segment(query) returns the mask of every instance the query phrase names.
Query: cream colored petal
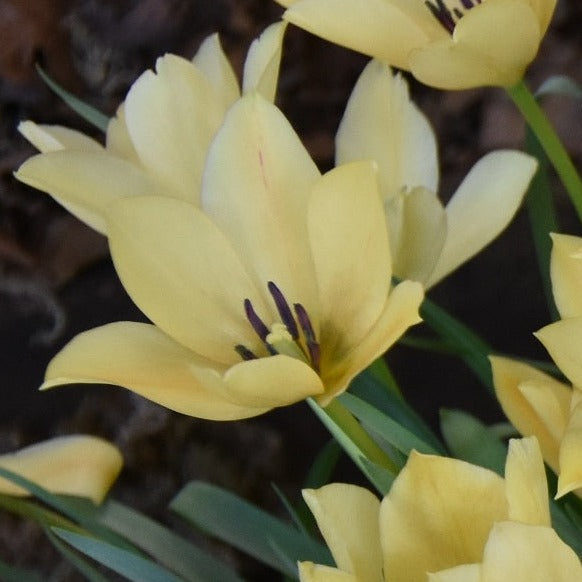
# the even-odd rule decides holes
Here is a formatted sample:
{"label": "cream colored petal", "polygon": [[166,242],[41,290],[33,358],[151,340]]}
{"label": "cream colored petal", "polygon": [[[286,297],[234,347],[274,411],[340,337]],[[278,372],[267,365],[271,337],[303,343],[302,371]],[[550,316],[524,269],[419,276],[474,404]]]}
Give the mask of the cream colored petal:
{"label": "cream colored petal", "polygon": [[110,119],[107,129],[106,140],[108,152],[116,156],[120,157],[140,166],[140,161],[128,131],[125,116],[125,104],[123,103],[117,108],[116,116]]}
{"label": "cream colored petal", "polygon": [[385,206],[389,225],[393,224],[391,213],[397,203],[399,207],[396,212],[399,216],[393,217],[400,221],[399,228],[399,238],[396,242],[393,252],[394,261],[393,268],[394,274],[401,279],[411,279],[426,284],[440,257],[447,237],[447,217],[445,210],[435,194],[425,188],[419,187],[401,195],[401,200],[395,200]]}
{"label": "cream colored petal", "polygon": [[215,33],[207,37],[200,46],[192,61],[195,67],[199,69],[210,82],[218,94],[222,96],[224,106],[225,110],[237,100],[240,96],[240,89],[236,75],[232,67],[221,46],[218,34]]}
{"label": "cream colored petal", "polygon": [[558,0],[529,0],[529,2],[537,16],[540,26],[540,32],[542,36],[545,34],[550,23]]}
{"label": "cream colored petal", "polygon": [[427,572],[435,572],[463,564],[479,562],[492,524],[507,517],[507,506],[503,479],[491,471],[455,459],[419,454],[413,450],[406,465],[394,482],[389,493],[382,502],[380,513],[380,528],[384,559],[384,575],[386,580],[405,580],[409,582],[425,582]]}
{"label": "cream colored petal", "polygon": [[505,483],[509,512],[509,519],[532,525],[541,525],[551,527],[551,520],[549,510],[548,489],[546,475],[540,447],[535,436],[521,439],[510,439],[509,448],[505,468]]}
{"label": "cream colored petal", "polygon": [[408,69],[408,55],[411,50],[422,45],[435,38],[442,38],[447,34],[423,3],[406,0],[369,0],[357,3],[352,0],[298,0],[285,12],[283,18],[302,28],[327,40],[363,53],[401,69]]}
{"label": "cream colored petal", "polygon": [[582,316],[582,238],[574,236],[551,233],[551,237],[553,242],[550,267],[554,300],[562,319]]}
{"label": "cream colored petal", "polygon": [[42,390],[65,384],[90,383],[119,385],[165,407],[190,416],[215,420],[230,420],[255,416],[263,413],[267,409],[251,407],[238,403],[225,395],[224,391],[215,390],[216,386],[222,387],[207,379],[222,373],[211,368],[212,364],[178,344],[153,325],[130,322],[116,322],[85,332],[77,336],[58,353],[49,364]]}
{"label": "cream colored petal", "polygon": [[559,465],[559,445],[569,414],[571,391],[569,387],[527,364],[496,356],[490,357],[496,395],[507,417],[523,436],[537,436],[545,461],[557,472]]}
{"label": "cream colored petal", "polygon": [[139,195],[157,194],[158,185],[134,165],[105,153],[93,153],[65,150],[34,156],[26,161],[15,174],[16,178],[25,183],[46,192],[81,220],[99,232],[106,234],[105,209],[114,199]]}
{"label": "cream colored petal", "polygon": [[[123,459],[118,449],[110,443],[102,439],[86,435],[72,435],[55,438],[23,448],[16,452],[0,456],[0,467],[7,469],[37,484],[53,493],[92,498],[94,503],[100,503],[115,481],[123,465]],[[28,494],[25,490],[0,477],[0,493],[19,496]]]}
{"label": "cream colored petal", "polygon": [[198,203],[201,184],[201,177],[208,147],[224,116],[225,108],[223,100],[202,72],[185,59],[170,54],[157,60],[155,73],[147,70],[133,85],[125,100],[125,112],[127,127],[132,141],[144,167],[167,187],[165,194],[183,199],[192,203]]}
{"label": "cream colored petal", "polygon": [[322,366],[321,373],[326,389],[326,393],[317,399],[320,405],[325,406],[336,396],[346,390],[352,379],[380,356],[401,337],[409,327],[421,321],[418,310],[424,297],[422,286],[418,283],[410,281],[403,281],[392,290],[376,323],[362,339],[360,343],[356,345],[348,353],[330,352],[325,345],[322,354]]}
{"label": "cream colored petal", "polygon": [[239,361],[234,347],[241,343],[259,355],[262,344],[245,317],[244,300],[249,298],[258,312],[263,313],[265,309],[260,296],[255,289],[231,244],[211,221],[199,209],[185,202],[165,197],[139,197],[120,201],[112,207],[109,217],[108,229],[111,253],[120,278],[131,297],[149,318],[176,341],[209,359],[229,365]]}
{"label": "cream colored petal", "polygon": [[438,167],[436,137],[427,119],[409,98],[407,82],[399,75],[393,75],[390,67],[373,59],[361,74],[352,92],[336,136],[336,160],[338,164],[356,160],[371,159],[377,161],[382,196],[386,202],[402,190],[420,186],[436,192],[438,187]]}
{"label": "cream colored petal", "polygon": [[387,231],[378,189],[376,166],[373,162],[354,162],[336,168],[326,174],[314,186],[308,213],[308,227],[319,292],[321,336],[319,340],[324,350],[345,353],[360,342],[377,320],[384,307],[391,284],[391,262]]}
{"label": "cream colored petal", "polygon": [[378,521],[380,502],[371,492],[366,489],[352,485],[336,483],[316,489],[303,489],[303,497],[311,511],[339,569],[354,575],[355,579],[368,582],[383,582],[382,567],[383,562]]}
{"label": "cream colored petal", "polygon": [[360,582],[355,576],[337,569],[326,566],[315,564],[311,562],[299,562],[298,565],[300,582]]}
{"label": "cream colored petal", "polygon": [[232,242],[258,289],[266,294],[267,283],[272,280],[284,293],[289,303],[302,303],[317,324],[317,294],[307,232],[307,206],[312,187],[319,177],[319,172],[288,122],[275,106],[256,94],[252,93],[245,96],[231,108],[211,147],[204,177],[202,204],[204,210]]}
{"label": "cream colored petal", "polygon": [[243,82],[243,94],[255,90],[269,101],[273,102],[276,94],[282,50],[283,39],[286,27],[286,22],[278,22],[268,27],[250,46],[244,67]]}
{"label": "cream colored petal", "polygon": [[428,574],[428,582],[481,582],[481,564],[465,564],[437,572]]}
{"label": "cream colored petal", "polygon": [[575,389],[569,421],[561,441],[560,452],[558,488],[556,499],[566,494],[582,487],[582,391]]}
{"label": "cream colored petal", "polygon": [[436,267],[427,285],[433,286],[448,274],[477,253],[499,235],[512,219],[520,205],[538,165],[534,158],[519,151],[494,151],[486,155],[475,164],[449,202],[446,207],[447,221],[447,235],[444,247]]}
{"label": "cream colored petal", "polygon": [[98,142],[82,133],[65,127],[54,125],[40,125],[30,121],[23,121],[18,126],[18,131],[33,145],[42,153],[46,153],[65,149],[89,152],[102,152],[104,148]]}
{"label": "cream colored petal", "polygon": [[225,392],[232,400],[246,406],[260,408],[268,408],[284,406],[298,402],[310,396],[315,396],[323,392],[324,388],[320,378],[310,366],[300,360],[284,355],[277,355],[243,362],[228,369],[224,376]]}
{"label": "cream colored petal", "polygon": [[546,527],[527,525],[511,522],[497,523],[493,528],[485,549],[482,567],[482,582],[553,582],[582,582],[582,566],[574,551],[561,540],[553,529]]}
{"label": "cream colored petal", "polygon": [[576,317],[558,321],[544,327],[534,334],[542,343],[556,364],[574,386],[582,386],[582,317]]}
{"label": "cream colored petal", "polygon": [[410,69],[414,75],[425,84],[444,89],[463,89],[486,85],[512,86],[521,79],[527,66],[536,55],[541,36],[538,20],[527,0],[487,0],[467,11],[457,24],[451,39],[444,39],[413,51],[410,56]]}

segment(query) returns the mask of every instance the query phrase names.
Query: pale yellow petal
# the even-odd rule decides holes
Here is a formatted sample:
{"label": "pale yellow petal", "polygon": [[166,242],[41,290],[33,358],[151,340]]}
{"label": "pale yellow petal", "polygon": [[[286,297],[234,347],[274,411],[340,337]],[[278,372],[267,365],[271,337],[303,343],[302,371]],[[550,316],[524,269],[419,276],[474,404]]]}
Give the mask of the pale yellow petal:
{"label": "pale yellow petal", "polygon": [[106,234],[105,211],[107,206],[115,199],[139,195],[157,194],[158,185],[136,166],[106,153],[92,153],[77,151],[63,150],[35,156],[26,161],[15,174],[16,178],[25,183],[46,192],[81,220],[99,232]]}
{"label": "pale yellow petal", "polygon": [[208,147],[224,116],[225,108],[223,100],[202,72],[185,59],[174,55],[167,55],[156,62],[156,74],[148,70],[134,83],[127,96],[125,103],[126,122],[129,134],[142,163],[168,190],[162,193],[196,203],[199,199],[202,173]]}
{"label": "pale yellow petal", "polygon": [[286,22],[279,22],[273,24],[263,31],[259,38],[255,39],[249,48],[244,67],[243,80],[243,94],[255,90],[269,101],[273,102],[276,94],[282,50],[283,39],[286,27]]}
{"label": "pale yellow petal", "polygon": [[196,207],[185,202],[165,197],[141,197],[121,200],[110,209],[108,228],[111,253],[119,276],[130,296],[149,318],[176,341],[209,359],[231,365],[240,360],[234,348],[241,343],[258,355],[264,348],[245,316],[244,299],[251,300],[257,312],[262,315],[266,311],[259,294],[255,289],[233,247],[216,226]]}
{"label": "pale yellow petal", "polygon": [[[102,439],[86,435],[72,435],[51,439],[22,449],[14,453],[0,455],[0,467],[7,469],[37,484],[53,493],[92,498],[94,503],[100,503],[115,481],[123,465],[123,459],[118,449],[110,443]],[[0,493],[11,495],[27,495],[26,491],[6,479],[0,478]]]}
{"label": "pale yellow petal", "polygon": [[512,219],[520,205],[537,167],[537,161],[532,157],[517,151],[496,151],[486,155],[476,163],[446,206],[447,222],[447,235],[444,247],[437,265],[427,285],[433,285],[477,253],[499,235]]}
{"label": "pale yellow petal", "polygon": [[556,364],[574,386],[582,386],[582,317],[576,317],[558,321],[544,327],[534,334],[542,343]]}
{"label": "pale yellow petal", "polygon": [[570,492],[582,487],[582,392],[575,388],[572,403],[572,408],[569,420],[561,442],[560,451],[558,490],[556,496],[558,498]]}
{"label": "pale yellow petal", "polygon": [[363,338],[360,343],[356,345],[347,353],[336,352],[330,353],[326,349],[324,353],[327,359],[322,364],[321,374],[326,388],[326,393],[317,399],[320,405],[325,406],[336,396],[345,390],[353,378],[380,356],[401,337],[409,327],[421,321],[418,311],[424,295],[422,286],[418,283],[410,281],[404,281],[394,288],[387,299],[383,310],[375,324]]}
{"label": "pale yellow petal", "polygon": [[481,564],[465,564],[437,572],[428,574],[428,582],[481,582]]}
{"label": "pale yellow petal", "polygon": [[284,14],[284,19],[327,40],[363,53],[402,69],[408,69],[408,55],[411,50],[422,45],[435,38],[442,38],[447,34],[423,3],[409,0],[368,0],[364,2],[354,2],[354,0],[297,0]]}
{"label": "pale yellow petal", "polygon": [[136,164],[140,165],[140,161],[128,131],[125,116],[125,105],[123,102],[118,108],[115,117],[111,118],[108,125],[106,134],[107,152]]}
{"label": "pale yellow petal", "polygon": [[582,237],[551,233],[551,237],[553,242],[550,267],[553,297],[562,319],[582,316]]}
{"label": "pale yellow petal", "polygon": [[557,472],[559,465],[559,444],[569,416],[571,389],[567,386],[548,375],[524,363],[492,355],[490,358],[496,395],[507,417],[523,436],[537,436],[545,461]]}
{"label": "pale yellow petal", "polygon": [[354,575],[355,579],[370,582],[383,582],[382,567],[383,562],[379,528],[379,514],[380,502],[371,492],[366,489],[352,485],[334,483],[316,490],[310,489],[303,490],[303,497],[311,511],[339,569]]}
{"label": "pale yellow petal", "polygon": [[218,94],[222,97],[225,110],[237,100],[240,96],[240,89],[236,75],[231,65],[222,48],[218,34],[215,33],[207,37],[202,43],[192,61],[192,62],[204,75],[210,82]]}
{"label": "pale yellow petal", "polygon": [[540,26],[540,32],[542,36],[545,34],[550,23],[558,0],[529,0],[529,2],[537,16]]}
{"label": "pale yellow petal", "polygon": [[407,82],[399,75],[394,75],[388,66],[373,59],[362,72],[352,92],[336,136],[336,164],[358,160],[369,159],[377,161],[382,197],[387,202],[404,188],[408,189],[422,186],[436,193],[438,185],[438,171],[437,148],[434,132],[426,118],[409,98]]}
{"label": "pale yellow petal", "polygon": [[282,290],[289,304],[301,302],[313,318],[317,318],[317,294],[307,232],[307,206],[312,187],[319,177],[319,172],[287,120],[276,107],[257,94],[253,93],[246,95],[231,108],[210,149],[204,177],[202,208],[231,240],[257,288],[266,293],[267,283],[271,280]]}
{"label": "pale yellow petal", "polygon": [[311,562],[299,562],[298,565],[300,582],[361,582],[353,575],[331,567],[315,564]]}
{"label": "pale yellow petal", "polygon": [[486,85],[511,86],[518,82],[523,76],[526,67],[536,55],[541,37],[539,22],[527,0],[488,0],[469,9],[456,24],[452,38],[440,40],[413,51],[410,56],[410,68],[415,77],[425,84],[444,89],[463,89]]}
{"label": "pale yellow petal", "polygon": [[386,580],[414,582],[425,582],[427,572],[435,572],[463,564],[479,562],[492,524],[507,517],[507,506],[503,479],[493,472],[459,460],[436,456],[422,455],[413,450],[406,465],[394,482],[389,493],[382,502],[380,513],[380,528],[384,559],[384,575]]}
{"label": "pale yellow petal", "polygon": [[175,342],[153,325],[130,322],[116,322],[85,332],[77,336],[58,353],[49,364],[43,389],[67,384],[86,383],[119,385],[165,407],[190,416],[215,420],[232,420],[262,414],[267,409],[245,406],[226,396],[222,386],[207,379],[220,375],[222,371],[213,370],[210,363]]}
{"label": "pale yellow petal", "polygon": [[[308,218],[309,235],[320,297],[320,322],[321,336],[319,340],[326,353],[346,353],[359,344],[378,318],[384,307],[391,284],[391,262],[387,231],[379,193],[376,167],[373,162],[354,162],[336,168],[326,174],[315,184],[309,205]],[[322,354],[322,365],[325,365],[326,354]]]}
{"label": "pale yellow petal", "polygon": [[103,146],[93,139],[80,132],[65,127],[54,125],[40,125],[30,121],[23,121],[18,126],[18,131],[33,145],[42,153],[57,151],[64,149],[89,152],[100,152],[104,150]]}
{"label": "pale yellow petal", "polygon": [[546,475],[540,448],[536,437],[510,440],[505,469],[505,484],[510,520],[532,525],[541,525],[551,527],[551,520],[549,510],[548,489]]}
{"label": "pale yellow petal", "polygon": [[511,522],[501,522],[494,526],[485,548],[482,567],[482,582],[582,582],[582,567],[578,558],[573,550],[561,540],[553,529],[546,527],[527,525]]}
{"label": "pale yellow petal", "polygon": [[422,187],[418,187],[409,192],[404,193],[388,202],[385,206],[391,236],[395,234],[397,238],[392,244],[394,261],[393,268],[394,274],[401,279],[410,279],[418,281],[426,285],[441,255],[447,236],[447,215],[437,196],[432,192]]}

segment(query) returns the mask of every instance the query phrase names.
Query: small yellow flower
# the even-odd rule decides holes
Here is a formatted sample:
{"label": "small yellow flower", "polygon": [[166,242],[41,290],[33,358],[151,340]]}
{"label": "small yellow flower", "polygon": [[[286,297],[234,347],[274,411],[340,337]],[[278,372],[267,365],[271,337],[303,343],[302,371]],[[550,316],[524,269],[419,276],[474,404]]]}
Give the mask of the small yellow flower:
{"label": "small yellow flower", "polygon": [[[106,147],[79,132],[58,126],[37,125],[29,121],[21,123],[19,130],[42,153],[26,161],[15,174],[18,179],[48,193],[79,218],[101,233],[106,234],[105,207],[118,198],[139,195],[166,196],[198,204],[204,165],[209,146],[228,109],[241,95],[235,74],[225,55],[215,34],[205,40],[192,61],[170,54],[158,59],[155,72],[147,71],[133,84],[124,102],[108,125]],[[272,102],[276,89],[285,23],[277,23],[268,28],[250,47],[244,69],[243,92],[256,90]]]}
{"label": "small yellow flower", "polygon": [[535,438],[510,441],[505,479],[488,470],[455,459],[412,453],[406,465],[394,482],[390,491],[381,502],[369,491],[352,485],[332,484],[317,490],[304,490],[304,497],[313,514],[337,564],[336,568],[305,562],[299,564],[300,582],[411,582],[496,581],[529,582],[533,580],[573,581],[582,579],[582,568],[575,553],[559,539],[551,527],[545,474],[541,454]]}
{"label": "small yellow flower", "polygon": [[358,51],[401,69],[409,71],[424,84],[446,89],[462,89],[486,85],[512,86],[522,78],[526,68],[535,57],[548,27],[556,4],[555,0],[276,0],[287,8],[284,19],[328,40]]}
{"label": "small yellow flower", "polygon": [[374,159],[378,165],[381,193],[389,229],[394,273],[402,279],[417,279],[427,288],[434,285],[493,240],[507,225],[519,207],[537,166],[535,159],[519,151],[507,150],[490,153],[476,163],[444,208],[437,196],[439,176],[436,137],[427,119],[409,98],[407,82],[399,75],[393,75],[389,66],[373,60],[365,68],[352,92],[336,137],[336,160],[338,164],[361,159]]}
{"label": "small yellow flower", "polygon": [[[86,497],[97,503],[101,502],[113,484],[122,468],[123,460],[119,450],[110,443],[99,438],[85,435],[74,435],[54,438],[44,442],[29,446],[14,453],[0,455],[0,467],[7,469],[33,482],[54,493]],[[25,490],[4,478],[0,478],[0,493],[17,496],[28,495]]]}
{"label": "small yellow flower", "polygon": [[246,94],[230,109],[208,152],[199,205],[165,196],[124,196],[107,208],[107,232],[115,267],[130,296],[155,325],[121,322],[80,334],[49,364],[44,387],[81,382],[119,384],[180,413],[211,419],[246,418],[314,395],[323,406],[346,388],[353,377],[391,346],[409,326],[419,321],[418,308],[422,298],[422,286],[409,280],[391,288],[391,263],[387,230],[382,211],[375,167],[370,161],[342,165],[322,177],[281,111],[256,93]]}

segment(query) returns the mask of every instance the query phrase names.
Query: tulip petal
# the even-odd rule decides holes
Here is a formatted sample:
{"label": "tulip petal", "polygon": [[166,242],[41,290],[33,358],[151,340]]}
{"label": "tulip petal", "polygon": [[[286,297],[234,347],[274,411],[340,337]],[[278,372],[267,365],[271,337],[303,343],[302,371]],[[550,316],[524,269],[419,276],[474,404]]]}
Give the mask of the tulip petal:
{"label": "tulip petal", "polygon": [[427,119],[409,98],[407,82],[399,75],[394,75],[387,65],[374,60],[365,67],[352,92],[336,136],[336,164],[365,159],[377,161],[382,198],[387,202],[402,190],[422,186],[434,192],[438,189],[438,170],[437,147],[434,133]]}
{"label": "tulip petal", "polygon": [[283,15],[284,19],[308,31],[334,43],[350,48],[402,69],[408,70],[408,55],[411,50],[433,39],[444,38],[447,34],[423,3],[409,0],[368,0],[364,2],[355,2],[351,0],[299,0],[291,5]]}
{"label": "tulip petal", "polygon": [[238,81],[235,73],[222,48],[218,34],[215,33],[207,37],[200,46],[192,61],[195,67],[201,71],[214,88],[218,95],[222,96],[222,103],[225,111],[229,107],[240,97],[240,91]]}
{"label": "tulip petal", "polygon": [[558,488],[556,499],[576,489],[582,488],[582,465],[580,452],[582,449],[582,392],[575,388],[572,403],[572,408],[568,424],[561,442],[560,453]]}
{"label": "tulip petal", "polygon": [[331,567],[315,564],[311,562],[299,562],[298,565],[300,582],[359,582],[359,579],[353,575]]}
{"label": "tulip petal", "polygon": [[111,253],[118,273],[128,293],[144,313],[165,332],[178,342],[210,360],[230,365],[241,360],[235,351],[235,346],[242,344],[259,356],[267,352],[245,316],[244,299],[250,299],[259,314],[267,313],[260,294],[255,289],[231,244],[205,214],[191,204],[166,197],[137,197],[118,201],[110,210],[108,228]]}
{"label": "tulip petal", "polygon": [[111,118],[108,125],[106,137],[107,151],[111,154],[136,164],[140,165],[139,157],[131,140],[128,130],[125,117],[125,105],[123,102],[118,108],[115,117]]}
{"label": "tulip petal", "polygon": [[496,395],[507,417],[523,436],[537,436],[544,459],[558,473],[559,444],[569,416],[571,389],[562,383],[527,364],[496,356],[490,358]]}
{"label": "tulip petal", "polygon": [[574,386],[582,386],[582,317],[576,317],[558,321],[552,324],[545,326],[534,334],[542,343],[556,364]]}
{"label": "tulip petal", "polygon": [[556,6],[557,0],[529,0],[530,5],[536,14],[539,22],[541,35],[544,36],[552,18]]}
{"label": "tulip petal", "polygon": [[428,573],[428,582],[481,582],[481,564],[464,564],[434,573]]}
{"label": "tulip petal", "polygon": [[548,488],[544,465],[539,445],[535,436],[526,438],[510,440],[505,469],[505,484],[510,520],[533,525],[541,525],[551,527],[548,496]]}
{"label": "tulip petal", "polygon": [[382,552],[379,541],[379,528],[378,521],[380,502],[370,491],[360,487],[344,484],[330,484],[316,490],[310,489],[303,490],[303,497],[314,517],[339,569],[354,575],[355,579],[370,582],[382,582]]}
{"label": "tulip petal", "polygon": [[414,50],[410,55],[409,63],[412,74],[425,84],[444,89],[463,89],[485,85],[502,86],[512,86],[521,79],[526,68],[536,55],[541,37],[538,19],[527,0],[487,0],[468,10],[456,25],[451,39],[443,39]]}
{"label": "tulip petal", "polygon": [[202,200],[203,210],[229,238],[254,281],[257,289],[265,290],[269,281],[274,281],[284,294],[289,304],[301,302],[311,316],[317,316],[315,278],[309,259],[310,253],[306,222],[307,205],[312,186],[319,177],[319,172],[287,120],[276,107],[254,92],[241,98],[230,110],[210,149],[204,177]]}
{"label": "tulip petal", "polygon": [[[123,460],[119,450],[110,443],[102,439],[86,435],[72,435],[52,439],[27,447],[16,452],[0,456],[0,467],[7,469],[39,485],[53,493],[87,497],[97,504],[101,502],[113,484],[122,468]],[[7,480],[0,478],[0,493],[17,496],[28,495],[25,490]]]}
{"label": "tulip petal", "polygon": [[574,236],[551,233],[553,243],[550,266],[551,270],[552,290],[555,303],[562,319],[582,316],[582,295],[580,291],[582,287],[582,238]]}
{"label": "tulip petal", "polygon": [[104,215],[106,207],[115,199],[129,196],[155,194],[160,187],[135,165],[105,153],[63,150],[35,156],[27,160],[18,170],[15,175],[20,181],[46,192],[81,220],[99,232],[106,234],[106,227]]}
{"label": "tulip petal", "polygon": [[394,482],[388,495],[382,502],[380,512],[380,528],[384,559],[384,576],[386,580],[404,580],[411,582],[425,582],[427,572],[434,572],[465,563],[479,562],[492,524],[507,517],[507,506],[503,479],[491,471],[459,460],[420,454],[413,450],[406,465]]}
{"label": "tulip petal", "polygon": [[279,22],[269,26],[258,38],[254,40],[249,48],[244,66],[243,81],[243,94],[255,90],[267,100],[273,102],[276,94],[282,50],[283,39],[287,23]]}
{"label": "tulip petal", "polygon": [[125,112],[127,127],[133,143],[142,163],[168,190],[167,194],[198,204],[203,167],[209,144],[223,119],[225,108],[222,96],[218,94],[207,78],[186,59],[173,55],[167,55],[156,62],[156,74],[148,70],[132,85],[125,102]]}
{"label": "tulip petal", "polygon": [[[352,379],[386,351],[389,347],[395,343],[409,327],[421,321],[418,311],[420,304],[424,297],[422,286],[418,283],[410,281],[404,281],[396,286],[391,292],[385,304],[384,309],[374,325],[358,344],[352,345],[351,351],[344,353],[339,352],[330,354],[333,359],[322,366],[322,376],[327,392],[321,397],[317,398],[319,404],[324,407],[336,396],[347,388]],[[328,356],[326,351],[323,355]]]}
{"label": "tulip petal", "polygon": [[265,408],[259,409],[239,404],[225,396],[224,391],[213,390],[218,384],[207,380],[213,376],[218,377],[220,373],[210,368],[210,364],[175,342],[153,325],[130,322],[116,322],[77,335],[49,364],[42,390],[65,384],[90,383],[119,385],[165,407],[187,415],[214,420],[230,420],[254,416],[266,412]]}
{"label": "tulip petal", "polygon": [[537,167],[537,162],[532,157],[517,151],[497,151],[486,155],[475,164],[447,205],[447,236],[441,256],[427,284],[430,288],[464,262],[473,256],[494,239],[508,224],[519,207]]}
{"label": "tulip petal", "polygon": [[377,320],[384,307],[391,283],[391,263],[387,232],[379,194],[376,167],[373,162],[354,162],[336,168],[323,176],[314,186],[308,212],[308,227],[319,292],[321,336],[319,341],[326,351],[345,353],[360,342]]}
{"label": "tulip petal", "polygon": [[582,567],[574,551],[560,539],[554,530],[548,527],[534,526],[511,522],[503,522],[495,524],[485,547],[482,568],[482,582],[504,582],[508,580],[515,582],[569,582],[582,581]]}
{"label": "tulip petal", "polygon": [[23,121],[18,126],[18,131],[33,145],[42,153],[57,151],[64,149],[89,152],[103,152],[103,146],[96,141],[80,132],[65,127],[54,125],[43,125],[37,124],[31,121]]}

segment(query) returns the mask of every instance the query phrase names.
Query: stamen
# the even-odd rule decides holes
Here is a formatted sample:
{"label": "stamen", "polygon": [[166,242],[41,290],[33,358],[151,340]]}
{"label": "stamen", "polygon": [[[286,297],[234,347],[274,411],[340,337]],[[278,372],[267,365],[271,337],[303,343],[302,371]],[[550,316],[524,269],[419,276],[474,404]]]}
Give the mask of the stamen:
{"label": "stamen", "polygon": [[247,318],[254,330],[263,342],[265,342],[266,338],[269,333],[269,329],[267,327],[255,311],[249,298],[244,300],[244,307]]}
{"label": "stamen", "polygon": [[296,315],[304,335],[306,345],[308,349],[310,358],[313,368],[317,371],[319,371],[320,359],[321,352],[319,343],[317,342],[314,330],[308,314],[304,307],[297,302],[294,306]]}
{"label": "stamen", "polygon": [[268,283],[268,289],[272,296],[282,321],[287,328],[293,339],[296,340],[299,338],[299,331],[290,307],[283,294],[274,282],[270,281]]}
{"label": "stamen", "polygon": [[243,345],[241,344],[235,346],[235,350],[240,357],[244,360],[248,361],[249,360],[258,359],[256,355],[250,350]]}
{"label": "stamen", "polygon": [[425,4],[433,15],[450,34],[454,32],[455,22],[453,17],[443,0],[426,0]]}

